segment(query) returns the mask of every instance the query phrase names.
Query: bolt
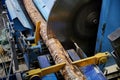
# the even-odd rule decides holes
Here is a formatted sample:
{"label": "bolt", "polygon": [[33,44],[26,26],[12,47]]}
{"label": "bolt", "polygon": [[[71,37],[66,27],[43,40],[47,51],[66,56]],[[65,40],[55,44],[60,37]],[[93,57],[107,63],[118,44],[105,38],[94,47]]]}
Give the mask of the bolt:
{"label": "bolt", "polygon": [[98,24],[98,20],[97,19],[93,19],[93,21],[91,21],[95,24]]}

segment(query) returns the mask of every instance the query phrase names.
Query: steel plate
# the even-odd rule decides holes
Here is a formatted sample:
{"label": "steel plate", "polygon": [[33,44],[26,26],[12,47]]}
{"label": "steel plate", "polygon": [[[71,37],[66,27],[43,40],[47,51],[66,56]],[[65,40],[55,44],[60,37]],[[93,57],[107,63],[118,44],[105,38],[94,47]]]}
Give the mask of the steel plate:
{"label": "steel plate", "polygon": [[56,1],[53,7],[49,16],[48,23],[48,32],[49,38],[50,38],[54,37],[60,40],[65,48],[67,49],[72,48],[71,46],[73,42],[76,42],[83,50],[89,56],[90,56],[94,54],[94,50],[95,46],[97,32],[99,20],[99,17],[101,5],[101,0],[56,0]]}

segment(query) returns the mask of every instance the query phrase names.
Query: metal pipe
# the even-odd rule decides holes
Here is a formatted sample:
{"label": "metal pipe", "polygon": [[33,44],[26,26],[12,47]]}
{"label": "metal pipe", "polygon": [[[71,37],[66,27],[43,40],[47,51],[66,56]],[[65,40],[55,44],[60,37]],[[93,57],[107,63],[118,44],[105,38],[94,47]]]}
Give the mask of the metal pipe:
{"label": "metal pipe", "polygon": [[10,64],[9,69],[6,80],[9,80],[11,71],[13,64],[14,59],[13,58],[13,54],[11,54],[11,60]]}
{"label": "metal pipe", "polygon": [[61,63],[66,62],[66,64],[64,68],[62,69],[61,70],[62,75],[64,76],[65,80],[85,80],[85,78],[83,74],[81,72],[78,67],[72,65],[72,63],[67,53],[64,49],[63,47],[58,40],[54,38],[48,39],[49,34],[48,36],[47,33],[47,24],[40,14],[39,12],[34,5],[32,1],[33,0],[23,0],[25,7],[28,13],[34,24],[35,26],[36,24],[36,23],[40,21],[41,22],[40,29],[40,34],[45,43],[49,50],[51,55],[52,55],[53,58],[56,64],[57,64]]}

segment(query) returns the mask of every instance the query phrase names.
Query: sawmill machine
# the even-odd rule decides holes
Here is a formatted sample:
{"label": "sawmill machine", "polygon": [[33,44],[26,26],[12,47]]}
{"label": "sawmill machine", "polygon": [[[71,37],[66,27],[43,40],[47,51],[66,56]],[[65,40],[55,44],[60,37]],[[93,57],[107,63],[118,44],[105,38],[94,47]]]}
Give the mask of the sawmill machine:
{"label": "sawmill machine", "polygon": [[120,12],[119,8],[120,2],[119,0],[1,0],[1,3],[3,10],[1,13],[2,21],[4,28],[1,33],[0,40],[0,75],[1,73],[0,80],[109,80],[113,79],[116,80],[120,77],[119,72],[120,62],[119,58],[120,50],[119,44],[120,30],[120,18],[119,16]]}

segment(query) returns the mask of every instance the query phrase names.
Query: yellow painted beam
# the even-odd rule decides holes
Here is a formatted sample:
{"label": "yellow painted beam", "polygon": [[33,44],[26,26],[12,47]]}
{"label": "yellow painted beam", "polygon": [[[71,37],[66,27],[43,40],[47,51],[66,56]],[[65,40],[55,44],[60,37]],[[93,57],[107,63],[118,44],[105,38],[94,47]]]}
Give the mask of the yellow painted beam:
{"label": "yellow painted beam", "polygon": [[52,66],[51,66],[47,68],[43,68],[42,71],[41,77],[42,76],[43,76],[47,74],[54,73],[58,71],[60,71],[60,69],[62,69],[66,64],[67,63],[63,63],[59,64],[56,65]]}
{"label": "yellow painted beam", "polygon": [[99,53],[92,57],[90,57],[76,61],[72,62],[72,64],[77,66],[81,67],[93,64],[98,64],[105,63],[107,61],[107,57],[110,56],[108,54],[110,53],[106,52],[104,53]]}
{"label": "yellow painted beam", "polygon": [[26,73],[28,75],[25,77],[30,77],[30,78],[34,76],[35,75],[39,75],[39,77],[41,77],[51,73],[54,73],[58,71],[64,67],[66,63],[59,63],[61,64],[56,64],[56,65],[45,68],[41,69],[40,68],[38,69],[31,70]]}
{"label": "yellow painted beam", "polygon": [[80,67],[86,66],[92,64],[96,64],[97,62],[96,58],[94,57],[91,57],[87,58],[79,60],[72,62],[72,64]]}
{"label": "yellow painted beam", "polygon": [[35,37],[35,44],[37,44],[37,43],[40,39],[40,28],[41,22],[39,20],[36,24]]}

